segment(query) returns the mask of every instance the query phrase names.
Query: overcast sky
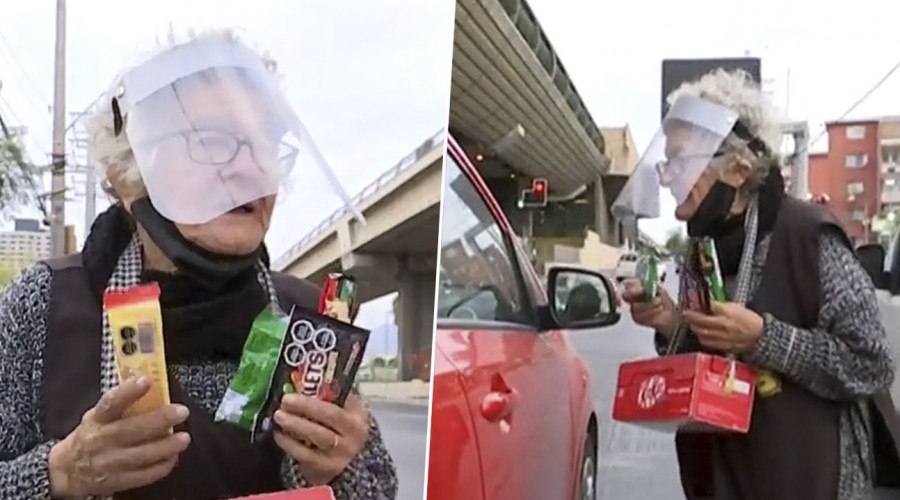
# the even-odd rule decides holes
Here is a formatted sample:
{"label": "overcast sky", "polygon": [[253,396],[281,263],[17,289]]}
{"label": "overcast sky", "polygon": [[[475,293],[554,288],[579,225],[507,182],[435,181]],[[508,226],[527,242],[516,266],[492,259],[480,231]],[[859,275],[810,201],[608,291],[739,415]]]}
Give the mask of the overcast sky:
{"label": "overcast sky", "polygon": [[[763,78],[769,80],[774,102],[786,110],[792,119],[809,119],[813,138],[822,130],[822,121],[838,118],[900,60],[900,2],[885,0],[864,0],[824,3],[805,0],[755,0],[751,1],[715,0],[604,2],[593,0],[528,0],[530,4],[598,125],[630,124],[639,148],[645,148],[658,127],[662,58],[740,57],[749,49],[750,55],[762,58]],[[850,116],[861,117],[900,114],[900,70]],[[655,236],[661,236],[676,223],[670,216],[644,227]],[[811,149],[824,150],[828,144],[824,138]],[[670,214],[674,207],[670,204],[663,206]],[[790,69],[789,92],[787,75]]]}
{"label": "overcast sky", "polygon": [[[155,46],[156,36],[175,20],[175,27],[241,27],[245,40],[272,53],[285,77],[287,95],[352,197],[446,123],[448,105],[453,6],[452,0],[159,0],[152,2],[124,2],[117,0],[72,0],[68,2],[67,111],[82,111],[108,86],[115,73]],[[35,161],[43,161],[51,148],[51,118],[55,1],[4,2],[0,24],[0,113],[13,124],[27,124],[32,132],[27,145]],[[268,242],[272,255],[279,255],[331,212],[303,206],[301,190],[278,208]],[[79,236],[83,235],[83,202],[67,203],[67,221],[77,226]],[[383,322],[386,300],[362,312],[361,323]]]}

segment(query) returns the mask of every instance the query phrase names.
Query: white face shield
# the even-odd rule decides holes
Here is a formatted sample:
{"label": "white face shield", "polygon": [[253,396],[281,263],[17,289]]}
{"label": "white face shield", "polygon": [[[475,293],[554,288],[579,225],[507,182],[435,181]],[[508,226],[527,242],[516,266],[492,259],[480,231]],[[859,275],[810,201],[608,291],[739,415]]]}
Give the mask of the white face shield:
{"label": "white face shield", "polygon": [[611,207],[612,214],[628,225],[640,218],[655,218],[660,216],[660,196],[671,196],[674,206],[682,204],[688,197],[691,191],[714,157],[718,156],[721,145],[736,124],[739,115],[728,108],[697,97],[685,95],[681,97],[674,103],[664,119],[661,128],[655,135],[620,194]]}
{"label": "white face shield", "polygon": [[277,194],[280,189],[298,182],[306,192],[337,199],[358,217],[346,192],[278,87],[276,76],[257,54],[242,44],[231,41],[202,39],[176,46],[128,72],[116,97],[124,120],[124,127],[151,202],[158,212],[171,221],[184,224],[201,224],[261,199]]}

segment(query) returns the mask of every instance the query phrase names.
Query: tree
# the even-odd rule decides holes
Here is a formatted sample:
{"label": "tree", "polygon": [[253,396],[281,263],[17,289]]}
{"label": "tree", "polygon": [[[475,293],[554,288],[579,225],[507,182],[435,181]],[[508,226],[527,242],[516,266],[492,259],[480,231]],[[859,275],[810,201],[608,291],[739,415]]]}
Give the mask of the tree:
{"label": "tree", "polygon": [[399,327],[398,320],[401,316],[400,315],[400,298],[399,293],[395,297],[392,302],[392,309],[395,326]]}
{"label": "tree", "polygon": [[9,265],[4,264],[0,264],[0,291],[6,288],[9,283],[13,279],[18,275],[19,271],[16,267]]}
{"label": "tree", "polygon": [[670,254],[680,254],[685,247],[686,243],[686,239],[680,229],[673,229],[669,234],[664,244],[665,247]]}
{"label": "tree", "polygon": [[7,128],[0,117],[0,127],[2,131],[0,138],[0,213],[7,214],[11,211],[26,206],[36,206],[42,213],[46,222],[49,215],[41,193],[43,189],[43,174],[48,171],[48,166],[37,166],[29,161],[22,145],[21,137],[14,131]]}

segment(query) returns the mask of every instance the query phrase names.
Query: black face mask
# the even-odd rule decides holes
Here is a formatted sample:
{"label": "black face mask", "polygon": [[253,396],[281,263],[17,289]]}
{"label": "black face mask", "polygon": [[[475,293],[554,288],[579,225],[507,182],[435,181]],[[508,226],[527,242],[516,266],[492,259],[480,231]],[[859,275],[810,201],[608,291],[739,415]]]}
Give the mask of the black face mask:
{"label": "black face mask", "polygon": [[687,232],[690,237],[717,237],[729,226],[727,222],[731,216],[730,211],[737,194],[737,189],[717,179],[713,185],[707,195],[698,207],[692,218],[687,221]]}
{"label": "black face mask", "polygon": [[152,205],[148,197],[144,197],[134,202],[131,207],[131,214],[141,225],[164,254],[173,262],[179,273],[183,274],[207,288],[214,289],[220,288],[237,275],[255,264],[262,254],[262,246],[251,254],[237,256],[217,254],[204,249],[184,238],[174,223],[161,215]]}

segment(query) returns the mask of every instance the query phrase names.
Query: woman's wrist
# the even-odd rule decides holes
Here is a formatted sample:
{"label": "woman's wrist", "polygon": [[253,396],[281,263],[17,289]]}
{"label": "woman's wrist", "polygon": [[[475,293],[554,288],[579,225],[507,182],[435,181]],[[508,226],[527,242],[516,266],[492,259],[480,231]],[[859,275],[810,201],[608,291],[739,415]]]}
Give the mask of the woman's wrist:
{"label": "woman's wrist", "polygon": [[671,316],[671,318],[666,324],[662,325],[656,329],[657,332],[668,340],[672,341],[671,340],[678,328],[681,323],[681,317],[678,312],[674,312]]}
{"label": "woman's wrist", "polygon": [[50,496],[54,499],[59,499],[72,498],[68,481],[68,474],[64,465],[66,463],[67,445],[66,441],[59,441],[50,448],[48,455],[48,477],[50,485]]}

